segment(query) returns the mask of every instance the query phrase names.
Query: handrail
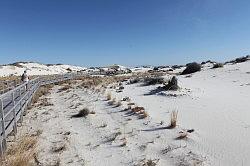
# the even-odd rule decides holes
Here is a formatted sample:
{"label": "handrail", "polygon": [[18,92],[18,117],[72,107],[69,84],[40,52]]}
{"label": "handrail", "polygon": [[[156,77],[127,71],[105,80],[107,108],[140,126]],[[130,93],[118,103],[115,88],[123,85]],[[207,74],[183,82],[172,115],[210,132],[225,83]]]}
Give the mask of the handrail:
{"label": "handrail", "polygon": [[26,82],[18,86],[11,90],[10,90],[7,92],[0,95],[0,98],[3,98],[7,95],[17,90],[18,89],[19,89],[25,86],[29,83],[33,82],[39,79],[39,77],[38,77],[36,78],[35,78],[31,80],[28,82]]}

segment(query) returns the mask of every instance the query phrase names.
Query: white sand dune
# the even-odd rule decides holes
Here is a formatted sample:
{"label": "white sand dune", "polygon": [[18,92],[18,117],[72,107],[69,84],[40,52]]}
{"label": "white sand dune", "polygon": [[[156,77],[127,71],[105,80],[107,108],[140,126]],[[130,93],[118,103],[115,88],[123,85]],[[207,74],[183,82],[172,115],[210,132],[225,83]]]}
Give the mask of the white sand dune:
{"label": "white sand dune", "polygon": [[0,66],[0,76],[7,76],[14,75],[18,76],[22,74],[26,69],[29,75],[49,75],[58,74],[62,74],[70,72],[70,70],[74,72],[84,70],[87,68],[77,66],[67,65],[62,65],[64,64],[58,65],[48,65],[32,62],[28,62],[26,63],[18,63],[18,66],[12,65],[8,65]]}
{"label": "white sand dune", "polygon": [[145,107],[154,121],[159,122],[162,120],[166,121],[169,117],[169,112],[176,108],[179,112],[179,128],[193,128],[196,132],[190,136],[190,138],[187,142],[187,146],[203,156],[208,156],[211,165],[249,165],[250,161],[249,157],[250,151],[250,146],[249,142],[250,134],[250,99],[250,62],[249,62],[231,65],[225,65],[224,68],[212,69],[208,69],[192,74],[192,77],[178,76],[178,77],[182,91],[175,93],[179,97],[169,97],[173,92],[162,93],[153,95],[145,95],[151,90],[155,88],[155,86],[144,87],[139,85],[132,85],[126,86],[125,91],[116,95],[119,97],[128,96],[140,106]]}
{"label": "white sand dune", "polygon": [[[126,106],[128,102],[123,102],[121,107],[114,107],[108,105],[104,95],[85,89],[77,88],[77,84],[68,92],[63,92],[57,93],[59,86],[53,88],[51,95],[45,97],[50,99],[53,106],[32,108],[26,117],[22,130],[31,133],[39,130],[43,131],[39,138],[38,159],[43,165],[52,165],[60,161],[60,165],[134,165],[139,164],[143,165],[143,160],[152,160],[159,165],[196,165],[229,166],[246,166],[250,165],[250,142],[249,144],[250,132],[250,61],[232,65],[225,65],[224,68],[210,69],[208,67],[199,72],[195,73],[188,77],[184,76],[177,76],[181,90],[174,92],[161,92],[154,94],[147,94],[158,86],[143,86],[140,84],[124,85],[125,89],[118,94],[114,89],[109,89],[113,97],[119,100],[125,97],[130,97],[131,101],[144,108],[149,113],[149,117],[145,119],[139,119],[134,115],[128,114],[128,111],[122,111]],[[69,117],[85,107],[97,112],[85,118],[71,118]],[[178,126],[173,129],[166,129],[170,120],[170,112],[173,110],[178,110]],[[187,139],[176,139],[179,135],[179,131],[185,129],[195,129],[193,133],[189,134]],[[52,152],[59,147],[66,147],[58,152]],[[109,141],[116,133],[120,133],[113,141]],[[122,146],[124,142],[126,137],[126,146]]]}

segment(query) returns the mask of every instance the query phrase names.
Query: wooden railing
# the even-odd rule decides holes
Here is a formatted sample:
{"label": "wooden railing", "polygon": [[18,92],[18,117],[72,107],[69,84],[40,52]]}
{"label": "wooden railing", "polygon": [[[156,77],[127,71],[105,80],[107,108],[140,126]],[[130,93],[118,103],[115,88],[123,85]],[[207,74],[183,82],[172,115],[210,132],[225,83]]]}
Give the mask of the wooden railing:
{"label": "wooden railing", "polygon": [[77,78],[75,77],[83,76],[83,74],[67,74],[63,75],[58,75],[47,77],[38,77],[33,79],[26,83],[24,83],[5,93],[0,95],[0,126],[0,156],[2,156],[6,150],[7,148],[7,143],[6,139],[8,135],[12,132],[13,132],[14,136],[17,132],[17,121],[22,122],[23,118],[23,116],[28,106],[31,102],[31,100],[33,96],[40,86],[54,83],[67,80]]}
{"label": "wooden railing", "polygon": [[13,89],[21,84],[21,81],[19,80],[7,80],[5,81],[0,81],[0,95],[7,92],[12,89]]}

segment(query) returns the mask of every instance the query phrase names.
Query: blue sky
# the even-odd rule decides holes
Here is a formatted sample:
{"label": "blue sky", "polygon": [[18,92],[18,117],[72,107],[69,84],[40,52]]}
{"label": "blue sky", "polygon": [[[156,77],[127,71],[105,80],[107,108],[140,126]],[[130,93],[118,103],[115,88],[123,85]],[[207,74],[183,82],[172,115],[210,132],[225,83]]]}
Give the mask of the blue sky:
{"label": "blue sky", "polygon": [[20,0],[0,0],[0,64],[4,64],[19,61],[35,61],[43,63],[59,63],[72,64],[84,66],[100,66],[114,64],[122,64],[127,66],[150,64],[154,65],[175,64],[183,64],[193,61],[213,60],[222,61],[249,54],[250,50],[250,1],[244,0]]}

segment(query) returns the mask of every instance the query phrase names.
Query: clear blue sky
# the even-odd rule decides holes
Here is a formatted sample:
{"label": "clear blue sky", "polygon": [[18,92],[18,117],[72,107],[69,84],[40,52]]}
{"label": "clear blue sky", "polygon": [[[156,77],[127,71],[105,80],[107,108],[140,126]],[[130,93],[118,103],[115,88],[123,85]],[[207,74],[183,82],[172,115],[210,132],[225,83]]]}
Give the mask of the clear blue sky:
{"label": "clear blue sky", "polygon": [[36,61],[44,63],[62,63],[79,65],[84,66],[99,66],[112,64],[135,65],[150,64],[154,65],[163,64],[181,64],[193,61],[200,61],[209,59],[213,60],[222,61],[249,54],[250,50],[250,0],[0,0],[0,64],[11,63],[17,61]]}

